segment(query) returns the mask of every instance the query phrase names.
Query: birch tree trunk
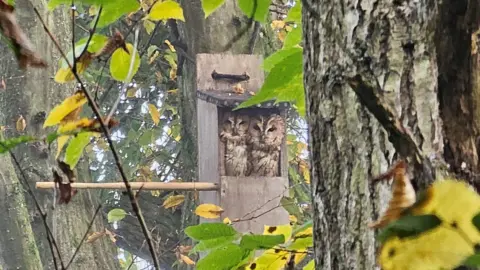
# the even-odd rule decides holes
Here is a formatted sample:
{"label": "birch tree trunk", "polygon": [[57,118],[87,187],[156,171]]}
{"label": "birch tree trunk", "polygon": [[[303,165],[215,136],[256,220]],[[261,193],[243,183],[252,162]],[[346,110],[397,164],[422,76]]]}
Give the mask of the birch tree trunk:
{"label": "birch tree trunk", "polygon": [[[70,45],[69,16],[64,12],[47,12],[47,1],[39,0],[17,0],[15,4],[17,19],[38,52],[49,64],[49,69],[29,69],[25,71],[19,70],[17,63],[9,49],[2,45],[0,49],[2,60],[0,67],[0,75],[5,81],[7,88],[0,93],[0,124],[13,128],[6,131],[5,137],[9,138],[26,134],[36,136],[44,135],[46,131],[42,128],[44,116],[56,105],[73,92],[72,86],[55,84],[51,78],[55,73],[60,55],[53,43],[45,32],[33,9],[35,6],[61,44]],[[0,208],[6,210],[4,218],[0,219],[1,238],[0,245],[0,265],[5,269],[53,269],[53,262],[46,236],[46,231],[40,214],[34,206],[31,196],[25,193],[26,186],[19,184],[23,180],[19,170],[14,167],[8,153],[0,156],[0,193],[4,195],[0,201]],[[99,202],[99,198],[87,191],[80,191],[68,205],[57,206],[55,210],[51,211],[53,196],[52,190],[45,191],[33,190],[43,211],[47,213],[49,227],[53,232],[65,265],[67,264],[87,229],[88,225]],[[20,146],[13,151],[28,179],[30,186],[34,189],[36,181],[52,181],[51,161],[42,148],[41,143]],[[105,238],[96,243],[84,245],[69,269],[118,269],[115,245]],[[91,181],[86,164],[79,163],[77,179],[81,182]],[[25,132],[20,132],[15,129],[15,123],[21,114],[27,122]],[[90,231],[103,231],[102,216],[98,216]],[[54,150],[48,154],[55,155]]]}
{"label": "birch tree trunk", "polygon": [[[376,249],[373,230],[367,229],[367,224],[378,217],[379,213],[384,212],[389,197],[389,183],[374,185],[370,181],[373,176],[385,171],[390,163],[398,157],[405,158],[413,157],[410,147],[418,147],[424,157],[445,159],[457,165],[471,152],[470,159],[478,168],[478,160],[473,141],[477,128],[467,123],[474,118],[472,98],[474,81],[471,75],[476,66],[470,64],[470,38],[472,21],[468,16],[466,6],[478,8],[478,1],[415,1],[376,1],[326,0],[313,2],[305,0],[303,4],[304,56],[304,82],[306,88],[312,159],[312,181],[314,212],[314,239],[317,269],[376,269],[375,259]],[[391,107],[395,118],[384,117],[381,121],[377,120],[381,112],[367,110],[367,103],[374,103],[373,96],[365,97],[368,84],[383,101],[380,107]],[[434,179],[434,172],[425,169],[431,165],[428,158],[422,161],[425,167],[414,166],[413,180],[417,187],[424,187]],[[453,158],[445,158],[444,142],[452,148]],[[398,126],[406,127],[411,133],[394,132]],[[389,121],[398,120],[399,126],[384,125]],[[413,142],[407,141],[406,137],[411,137]],[[461,121],[467,114],[471,117]]]}

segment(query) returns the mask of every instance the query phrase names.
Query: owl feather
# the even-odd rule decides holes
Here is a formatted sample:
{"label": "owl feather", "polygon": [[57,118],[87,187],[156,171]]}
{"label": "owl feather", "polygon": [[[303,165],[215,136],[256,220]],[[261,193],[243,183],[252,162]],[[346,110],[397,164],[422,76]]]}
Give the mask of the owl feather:
{"label": "owl feather", "polygon": [[280,149],[283,139],[285,131],[285,125],[284,120],[281,116],[274,114],[267,117],[263,116],[258,116],[251,120],[250,123],[248,141],[251,149],[250,153],[249,172],[250,176],[263,176],[272,177],[278,175]]}
{"label": "owl feather", "polygon": [[220,135],[221,141],[225,143],[225,171],[227,176],[246,176],[248,168],[247,162],[247,145],[246,145],[249,122],[249,117],[245,115],[231,114],[227,114],[222,124],[222,131]]}

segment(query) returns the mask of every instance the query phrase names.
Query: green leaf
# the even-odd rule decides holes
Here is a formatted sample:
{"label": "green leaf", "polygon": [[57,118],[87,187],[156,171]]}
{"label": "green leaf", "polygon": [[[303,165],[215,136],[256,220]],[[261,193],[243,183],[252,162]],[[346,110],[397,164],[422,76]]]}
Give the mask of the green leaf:
{"label": "green leaf", "polygon": [[128,42],[127,47],[129,54],[128,54],[121,48],[116,49],[112,55],[110,63],[110,71],[113,78],[118,81],[131,81],[131,79],[136,73],[138,71],[140,64],[140,59],[139,54],[137,50],[135,50],[135,58],[132,70],[132,73],[130,78],[127,78],[128,73],[130,65],[131,58],[133,53],[133,45]]}
{"label": "green leaf", "polygon": [[226,1],[224,0],[202,0],[202,6],[205,14],[205,18],[207,17],[223,4]]}
{"label": "green leaf", "polygon": [[[78,5],[78,4],[95,5],[107,4],[116,2],[116,0],[75,0],[75,4]],[[55,9],[58,6],[63,4],[68,5],[72,4],[71,3],[71,0],[52,0],[48,2],[48,9],[51,10]]]}
{"label": "green leaf", "polygon": [[[103,0],[105,1],[101,15],[97,24],[97,28],[102,28],[107,26],[116,21],[121,17],[126,14],[138,10],[140,6],[139,2],[135,0],[122,0],[120,4],[119,2],[114,0],[107,1]],[[90,27],[93,27],[95,20],[93,20]]]}
{"label": "green leaf", "polygon": [[34,141],[37,139],[31,136],[25,135],[23,136],[16,137],[6,140],[0,141],[0,153],[4,153],[17,146],[20,144]]}
{"label": "green leaf", "polygon": [[480,213],[477,214],[477,215],[473,217],[472,221],[475,226],[477,229],[478,230],[480,231]]}
{"label": "green leaf", "polygon": [[303,237],[304,236],[297,238],[286,248],[289,250],[301,250],[306,249],[313,246],[313,237],[311,236],[307,236]]}
{"label": "green leaf", "polygon": [[298,204],[296,203],[295,198],[286,197],[282,197],[280,201],[280,203],[282,206],[289,214],[294,216],[298,218],[299,217],[303,217],[303,213],[302,210]]}
{"label": "green leaf", "polygon": [[292,233],[293,237],[294,236],[299,233],[304,231],[308,228],[312,227],[313,225],[313,220],[309,220],[309,221],[305,223],[301,226],[297,228],[294,229]]}
{"label": "green leaf", "polygon": [[302,29],[301,25],[298,25],[290,31],[287,35],[284,42],[283,47],[284,48],[289,48],[299,44],[302,40]]}
{"label": "green leaf", "polygon": [[218,270],[229,270],[243,261],[245,257],[249,256],[250,250],[246,249],[234,244],[229,244],[212,251],[206,256],[200,260],[197,264],[197,270],[211,270],[213,269]]}
{"label": "green leaf", "polygon": [[70,167],[72,169],[75,167],[79,160],[82,155],[84,149],[89,142],[94,133],[90,132],[83,132],[85,133],[80,133],[71,140],[66,149],[65,154],[65,163],[67,163]]}
{"label": "green leaf", "polygon": [[238,234],[233,236],[217,237],[217,238],[201,241],[197,244],[194,247],[191,251],[191,253],[199,252],[208,250],[220,247],[229,243],[230,243],[238,238]]}
{"label": "green leaf", "polygon": [[148,18],[155,21],[162,20],[172,19],[176,19],[181,21],[185,21],[183,13],[183,9],[181,8],[180,4],[174,1],[169,0],[161,2],[159,1],[154,4],[151,9]]}
{"label": "green leaf", "polygon": [[397,236],[401,238],[415,236],[424,232],[435,228],[440,225],[442,221],[435,215],[418,215],[420,216],[407,215],[388,225],[385,229],[381,231],[377,237],[378,240],[382,243],[393,236]]}
{"label": "green leaf", "polygon": [[270,72],[273,67],[280,63],[287,57],[293,54],[297,53],[301,53],[303,49],[299,47],[293,47],[289,48],[285,48],[278,51],[274,53],[264,60],[263,65],[263,69],[264,69],[268,72]]}
{"label": "green leaf", "polygon": [[268,249],[285,242],[285,236],[283,235],[243,235],[242,240],[241,238],[240,246],[241,246],[247,249]]}
{"label": "green leaf", "polygon": [[[108,37],[104,36],[105,35],[94,34],[89,44],[88,48],[88,52],[94,53],[102,49],[105,44],[108,40]],[[78,58],[83,51],[85,47],[88,40],[88,37],[87,37],[80,39],[75,45],[75,56]],[[67,59],[72,65],[73,61],[73,50],[70,50],[67,54]],[[68,64],[63,57],[60,61],[60,68],[68,68]]]}
{"label": "green leaf", "polygon": [[315,265],[315,261],[313,258],[307,265],[303,267],[303,270],[314,270],[315,268],[314,269]]}
{"label": "green leaf", "polygon": [[300,115],[305,116],[305,100],[303,84],[303,56],[302,54],[303,50],[292,53],[280,61],[272,68],[265,81],[262,87],[257,94],[239,105],[235,110],[237,109],[249,107],[264,102],[274,100],[277,102],[287,101],[288,102],[294,102]]}
{"label": "green leaf", "polygon": [[468,267],[479,267],[480,265],[480,253],[476,254],[475,254],[467,258],[467,259],[461,264]]}
{"label": "green leaf", "polygon": [[195,240],[207,240],[221,237],[236,236],[238,233],[234,228],[226,224],[220,223],[204,223],[194,226],[190,226],[185,229],[185,233],[191,238]]}
{"label": "green leaf", "polygon": [[248,18],[252,18],[252,14],[253,15],[253,19],[262,23],[265,23],[268,13],[271,0],[238,0],[238,3],[240,8]]}
{"label": "green leaf", "polygon": [[124,210],[120,208],[116,208],[109,211],[107,215],[108,222],[111,223],[113,222],[122,220],[127,214]]}
{"label": "green leaf", "polygon": [[138,142],[141,146],[145,146],[151,143],[152,142],[153,134],[153,130],[147,130],[141,135],[138,141]]}
{"label": "green leaf", "polygon": [[301,22],[302,16],[301,17],[302,12],[302,8],[301,1],[295,1],[295,5],[289,10],[287,16],[285,20],[287,22],[294,22],[298,24],[302,23]]}

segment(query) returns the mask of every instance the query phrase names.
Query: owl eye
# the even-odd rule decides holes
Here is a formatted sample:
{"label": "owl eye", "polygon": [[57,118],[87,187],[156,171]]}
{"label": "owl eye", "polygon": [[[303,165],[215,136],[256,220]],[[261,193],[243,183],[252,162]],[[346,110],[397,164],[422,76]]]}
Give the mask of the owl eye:
{"label": "owl eye", "polygon": [[268,132],[272,132],[276,131],[276,127],[272,127],[267,130]]}
{"label": "owl eye", "polygon": [[260,131],[260,127],[257,125],[253,127],[255,128],[254,129],[258,131]]}

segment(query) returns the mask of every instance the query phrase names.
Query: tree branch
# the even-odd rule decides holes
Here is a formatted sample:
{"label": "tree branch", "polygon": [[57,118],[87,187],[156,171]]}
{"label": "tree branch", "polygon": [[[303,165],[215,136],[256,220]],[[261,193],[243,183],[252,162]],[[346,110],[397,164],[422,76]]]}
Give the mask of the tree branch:
{"label": "tree branch", "polygon": [[35,13],[39,18],[45,30],[65,60],[68,64],[87,99],[90,106],[99,120],[101,127],[113,155],[117,167],[120,173],[123,182],[124,182],[132,207],[132,209],[136,216],[139,222],[151,253],[155,269],[160,270],[156,253],[154,249],[150,233],[148,229],[137,200],[133,192],[125,172],[121,163],[120,158],[114,146],[110,135],[110,131],[106,125],[98,107],[92,96],[87,90],[84,85],[77,72],[73,69],[71,64],[57,41],[47,27],[37,8],[34,8]]}

